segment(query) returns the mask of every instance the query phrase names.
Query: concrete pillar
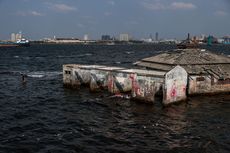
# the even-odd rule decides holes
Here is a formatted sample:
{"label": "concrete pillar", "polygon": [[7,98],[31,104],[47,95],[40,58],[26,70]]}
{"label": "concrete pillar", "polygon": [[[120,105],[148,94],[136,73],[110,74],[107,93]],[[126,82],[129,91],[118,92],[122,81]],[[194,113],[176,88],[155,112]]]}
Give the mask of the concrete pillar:
{"label": "concrete pillar", "polygon": [[187,97],[186,92],[188,77],[188,75],[184,68],[180,67],[181,66],[177,66],[174,68],[165,75],[165,80],[163,92],[163,104],[166,105],[181,101],[186,100]]}

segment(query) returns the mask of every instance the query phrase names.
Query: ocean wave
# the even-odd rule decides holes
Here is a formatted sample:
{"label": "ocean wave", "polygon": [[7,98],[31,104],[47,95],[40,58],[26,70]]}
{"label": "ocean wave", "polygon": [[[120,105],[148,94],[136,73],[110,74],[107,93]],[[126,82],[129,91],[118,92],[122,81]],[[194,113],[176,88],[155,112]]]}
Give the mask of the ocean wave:
{"label": "ocean wave", "polygon": [[124,53],[128,54],[134,54],[136,52],[132,51],[128,51]]}
{"label": "ocean wave", "polygon": [[80,54],[76,57],[83,57],[88,56],[92,56],[94,54],[88,53],[84,54]]}
{"label": "ocean wave", "polygon": [[54,78],[60,75],[62,75],[62,72],[58,71],[36,71],[32,72],[26,71],[0,71],[0,74],[13,75],[17,76],[20,75],[24,75],[31,78],[47,78],[49,79]]}
{"label": "ocean wave", "polygon": [[92,56],[94,54],[90,53],[84,53],[86,54],[82,54],[69,56],[58,55],[57,57],[60,58],[72,58],[81,57]]}
{"label": "ocean wave", "polygon": [[35,72],[30,72],[26,74],[25,75],[32,78],[53,78],[58,76],[62,74],[62,72],[55,71],[53,72],[39,71]]}
{"label": "ocean wave", "polygon": [[0,74],[6,74],[13,75],[17,75],[26,74],[28,72],[26,71],[0,71]]}

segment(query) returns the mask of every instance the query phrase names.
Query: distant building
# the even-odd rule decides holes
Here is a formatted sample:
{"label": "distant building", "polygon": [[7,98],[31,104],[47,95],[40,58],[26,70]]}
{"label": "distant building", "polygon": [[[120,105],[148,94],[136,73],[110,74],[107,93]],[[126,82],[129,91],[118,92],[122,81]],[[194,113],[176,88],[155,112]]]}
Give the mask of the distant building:
{"label": "distant building", "polygon": [[19,40],[23,39],[22,38],[22,34],[21,33],[17,33],[15,39],[16,37],[16,41]]}
{"label": "distant building", "polygon": [[85,34],[83,39],[84,41],[88,41],[89,39],[89,38],[88,34]]}
{"label": "distant building", "polygon": [[226,36],[222,38],[224,39],[223,43],[226,44],[230,44],[230,36]]}
{"label": "distant building", "polygon": [[16,42],[17,40],[21,40],[22,38],[22,33],[20,31],[19,33],[15,33],[17,34],[13,33],[11,35],[11,40],[12,42]]}
{"label": "distant building", "polygon": [[111,39],[110,35],[102,35],[101,40],[106,41],[112,40]]}
{"label": "distant building", "polygon": [[120,34],[120,38],[119,36],[120,39],[118,40],[123,41],[129,41],[129,39],[130,39],[128,34]]}
{"label": "distant building", "polygon": [[77,38],[59,38],[55,37],[55,39],[46,38],[45,37],[44,42],[51,43],[81,43],[82,41]]}
{"label": "distant building", "polygon": [[155,35],[155,40],[158,41],[159,39],[159,35],[157,31]]}
{"label": "distant building", "polygon": [[217,38],[217,43],[222,44],[224,43],[224,39],[222,38]]}
{"label": "distant building", "polygon": [[16,35],[17,34],[13,33],[11,35],[11,40],[12,42],[16,42]]}

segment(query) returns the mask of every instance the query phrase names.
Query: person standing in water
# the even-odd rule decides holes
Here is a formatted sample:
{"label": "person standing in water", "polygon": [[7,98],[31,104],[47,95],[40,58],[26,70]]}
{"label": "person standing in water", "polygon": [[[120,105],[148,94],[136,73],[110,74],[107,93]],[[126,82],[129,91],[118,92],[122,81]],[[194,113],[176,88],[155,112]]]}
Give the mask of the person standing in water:
{"label": "person standing in water", "polygon": [[21,74],[22,78],[22,83],[26,83],[26,75],[25,74]]}

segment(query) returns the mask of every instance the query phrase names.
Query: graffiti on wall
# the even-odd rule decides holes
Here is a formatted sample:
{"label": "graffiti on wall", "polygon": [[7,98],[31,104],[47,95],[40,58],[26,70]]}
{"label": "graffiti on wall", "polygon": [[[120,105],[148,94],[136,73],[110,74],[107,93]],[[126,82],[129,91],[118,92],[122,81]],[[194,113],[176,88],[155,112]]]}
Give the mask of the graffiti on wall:
{"label": "graffiti on wall", "polygon": [[143,76],[135,74],[134,74],[130,76],[130,77],[132,81],[132,97],[138,100],[143,100],[147,102],[154,102],[155,95],[156,89],[156,80],[152,79],[152,77]]}
{"label": "graffiti on wall", "polygon": [[179,101],[186,99],[186,95],[187,79],[188,75],[186,71],[181,67],[180,66],[176,66],[175,68],[170,71],[166,74],[165,78],[164,95],[164,103],[166,104]]}

